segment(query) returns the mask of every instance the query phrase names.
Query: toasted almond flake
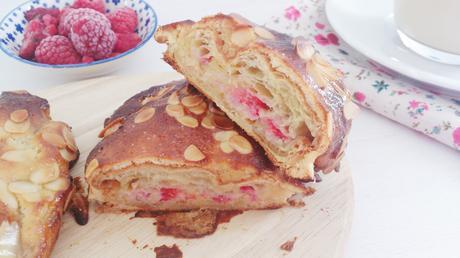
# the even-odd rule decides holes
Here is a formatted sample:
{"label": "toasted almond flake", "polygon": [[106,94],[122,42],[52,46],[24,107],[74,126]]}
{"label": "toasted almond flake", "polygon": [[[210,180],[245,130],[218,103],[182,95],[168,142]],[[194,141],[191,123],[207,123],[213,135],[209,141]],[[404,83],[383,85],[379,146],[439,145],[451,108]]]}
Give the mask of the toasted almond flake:
{"label": "toasted almond flake", "polygon": [[360,110],[358,106],[354,103],[351,101],[347,101],[344,106],[343,109],[343,113],[345,118],[348,120],[355,118],[356,116]]}
{"label": "toasted almond flake", "polygon": [[213,136],[214,139],[220,142],[224,142],[229,140],[232,136],[238,135],[239,134],[235,131],[232,130],[228,131],[222,131],[214,133]]}
{"label": "toasted almond flake", "polygon": [[228,154],[229,153],[233,152],[234,150],[233,148],[228,141],[224,141],[226,142],[221,142],[219,146],[220,146],[220,148],[223,152]]}
{"label": "toasted almond flake", "polygon": [[48,132],[43,132],[42,134],[42,138],[47,142],[52,145],[59,148],[64,148],[66,145],[66,143],[63,137],[63,136],[60,135],[56,133]]}
{"label": "toasted almond flake", "polygon": [[331,113],[328,113],[327,116],[327,136],[331,139],[333,137],[334,127],[334,121],[333,117]]}
{"label": "toasted almond flake", "polygon": [[269,39],[270,40],[275,39],[275,36],[268,30],[262,27],[258,26],[257,25],[254,29],[255,33],[259,36],[265,39]]}
{"label": "toasted almond flake", "polygon": [[188,146],[184,152],[184,157],[186,160],[193,161],[200,161],[204,159],[205,157],[205,155],[194,145],[192,144]]}
{"label": "toasted almond flake", "polygon": [[206,118],[205,116],[201,122],[201,126],[202,126],[207,129],[215,129],[215,125],[213,119],[211,115],[207,115]]}
{"label": "toasted almond flake", "polygon": [[238,135],[234,135],[229,139],[229,143],[231,146],[233,148],[242,154],[247,154],[251,153],[253,149],[251,144],[247,139],[242,136]]}
{"label": "toasted almond flake", "polygon": [[64,126],[62,130],[62,134],[66,144],[69,149],[74,152],[78,151],[74,137],[69,127],[65,126]]}
{"label": "toasted almond flake", "polygon": [[230,16],[238,23],[242,25],[248,25],[253,23],[251,22],[247,19],[240,15],[236,13],[232,13],[228,15]]}
{"label": "toasted almond flake", "polygon": [[91,160],[88,164],[86,168],[86,173],[89,173],[93,171],[98,168],[99,164],[98,160],[96,159],[92,159],[94,160]]}
{"label": "toasted almond flake", "polygon": [[196,128],[198,125],[198,121],[194,117],[188,116],[183,116],[181,117],[176,117],[176,120],[183,125],[187,127],[194,128]]}
{"label": "toasted almond flake", "polygon": [[199,106],[191,107],[190,106],[189,111],[193,113],[193,114],[200,115],[204,113],[207,109],[207,103],[205,102],[203,102],[198,105]]}
{"label": "toasted almond flake", "polygon": [[121,117],[118,118],[112,121],[108,124],[105,127],[99,134],[98,136],[99,138],[103,138],[108,136],[112,134],[118,130],[123,124],[125,119]]}
{"label": "toasted almond flake", "polygon": [[26,193],[37,192],[40,190],[40,186],[36,184],[32,183],[28,181],[16,181],[8,184],[8,190],[14,193],[23,194],[21,193]]}
{"label": "toasted almond flake", "polygon": [[8,151],[2,154],[1,159],[12,162],[24,162],[29,161],[35,158],[36,152],[32,150],[28,149],[30,150],[14,150]]}
{"label": "toasted almond flake", "polygon": [[66,178],[61,177],[57,179],[44,185],[45,188],[52,191],[61,191],[67,189],[69,185],[69,180]]}
{"label": "toasted almond flake", "polygon": [[75,160],[77,157],[77,153],[69,151],[67,148],[63,148],[59,150],[61,157],[65,160],[69,162]]}
{"label": "toasted almond flake", "polygon": [[5,182],[2,180],[0,180],[0,201],[4,203],[7,207],[13,210],[17,210],[18,208],[18,203],[16,197],[10,192],[9,191],[6,182]]}
{"label": "toasted almond flake", "polygon": [[181,101],[184,106],[189,108],[198,106],[200,104],[204,101],[204,98],[202,96],[196,95],[190,95],[192,96],[187,96],[181,99],[183,100]]}
{"label": "toasted almond flake", "polygon": [[28,111],[25,109],[14,110],[10,115],[10,118],[13,122],[18,123],[24,122],[29,116]]}
{"label": "toasted almond flake", "polygon": [[36,184],[40,184],[47,183],[56,179],[59,177],[59,167],[57,163],[54,163],[48,167],[38,169],[32,172],[29,179],[34,183]]}
{"label": "toasted almond flake", "polygon": [[154,116],[155,112],[155,108],[151,107],[147,107],[142,109],[137,113],[137,114],[134,119],[134,123],[142,123],[150,119]]}
{"label": "toasted almond flake", "polygon": [[171,105],[176,105],[180,104],[179,95],[178,97],[177,92],[173,92],[169,97],[167,103]]}
{"label": "toasted almond flake", "polygon": [[19,123],[16,123],[11,120],[8,119],[5,123],[4,128],[4,130],[10,133],[25,133],[30,127],[30,120],[28,119],[23,122]]}
{"label": "toasted almond flake", "polygon": [[256,38],[253,28],[249,27],[244,27],[238,29],[234,31],[231,35],[230,41],[234,44],[239,47],[245,47],[255,40]]}
{"label": "toasted almond flake", "polygon": [[216,115],[213,117],[215,125],[219,128],[224,130],[228,130],[233,129],[234,125],[232,121],[227,117],[225,116]]}
{"label": "toasted almond flake", "polygon": [[183,109],[182,105],[167,105],[165,109],[167,114],[170,116],[175,117],[180,117],[185,115],[184,108]]}
{"label": "toasted almond flake", "polygon": [[312,45],[303,38],[301,37],[300,36],[296,43],[296,51],[298,56],[302,59],[306,61],[307,61],[311,60],[315,53],[315,50]]}

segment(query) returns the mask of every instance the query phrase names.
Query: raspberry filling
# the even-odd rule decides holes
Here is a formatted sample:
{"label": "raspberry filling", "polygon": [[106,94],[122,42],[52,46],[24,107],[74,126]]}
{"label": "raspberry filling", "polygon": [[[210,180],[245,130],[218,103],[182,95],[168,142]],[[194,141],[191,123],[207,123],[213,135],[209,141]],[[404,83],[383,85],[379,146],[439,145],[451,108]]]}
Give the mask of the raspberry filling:
{"label": "raspberry filling", "polygon": [[287,134],[288,134],[288,129],[280,126],[282,118],[275,118],[273,112],[270,111],[270,107],[254,93],[251,90],[243,88],[238,88],[233,90],[229,97],[230,102],[241,111],[247,115],[249,119],[254,120],[260,120],[264,127],[266,131],[265,133],[279,140],[286,141],[290,139]]}
{"label": "raspberry filling", "polygon": [[160,191],[160,201],[168,201],[174,199],[178,196],[179,192],[179,190],[175,188],[161,188]]}
{"label": "raspberry filling", "polygon": [[260,117],[262,111],[266,111],[270,109],[269,108],[267,104],[266,104],[252,92],[250,90],[241,88],[237,88],[232,92],[231,96],[232,102],[236,103],[245,107],[246,111],[249,115],[249,119],[255,120]]}
{"label": "raspberry filling", "polygon": [[232,198],[230,196],[222,194],[220,194],[211,198],[213,199],[213,200],[218,203],[222,203],[224,204],[232,200]]}
{"label": "raspberry filling", "polygon": [[256,198],[256,193],[254,187],[250,186],[241,186],[240,188],[240,192],[241,192],[248,195],[250,197],[251,201],[256,201],[257,197]]}

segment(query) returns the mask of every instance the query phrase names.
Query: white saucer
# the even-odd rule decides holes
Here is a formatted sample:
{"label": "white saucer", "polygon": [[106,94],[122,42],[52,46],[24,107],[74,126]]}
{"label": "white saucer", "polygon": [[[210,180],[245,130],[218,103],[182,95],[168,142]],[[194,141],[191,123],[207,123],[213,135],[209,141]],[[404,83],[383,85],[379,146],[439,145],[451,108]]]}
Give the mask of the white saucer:
{"label": "white saucer", "polygon": [[393,0],[327,0],[326,5],[326,12],[328,20],[333,28],[341,38],[358,51],[366,56],[391,69],[414,79],[434,85],[449,91],[460,92],[460,66],[451,65],[439,63],[422,57],[405,47],[398,36],[396,27],[393,20]]}

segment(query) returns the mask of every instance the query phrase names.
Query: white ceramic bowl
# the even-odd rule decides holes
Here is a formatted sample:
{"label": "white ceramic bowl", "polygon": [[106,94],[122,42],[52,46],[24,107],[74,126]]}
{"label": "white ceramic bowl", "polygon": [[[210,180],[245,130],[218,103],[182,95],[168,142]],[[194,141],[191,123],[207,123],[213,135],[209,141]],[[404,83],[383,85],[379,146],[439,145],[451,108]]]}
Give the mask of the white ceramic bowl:
{"label": "white ceramic bowl", "polygon": [[0,49],[8,56],[22,63],[24,71],[32,75],[36,73],[41,75],[71,79],[81,79],[104,75],[115,71],[134,58],[135,52],[150,40],[157,28],[157,17],[153,8],[145,0],[105,0],[106,8],[106,12],[110,12],[118,8],[125,6],[132,8],[137,12],[138,18],[138,25],[137,32],[142,40],[136,47],[116,56],[88,63],[59,65],[53,65],[43,64],[24,59],[18,56],[19,49],[22,43],[26,24],[27,22],[24,16],[24,12],[36,7],[57,8],[61,9],[72,4],[75,0],[31,0],[20,5],[8,13],[0,22]]}

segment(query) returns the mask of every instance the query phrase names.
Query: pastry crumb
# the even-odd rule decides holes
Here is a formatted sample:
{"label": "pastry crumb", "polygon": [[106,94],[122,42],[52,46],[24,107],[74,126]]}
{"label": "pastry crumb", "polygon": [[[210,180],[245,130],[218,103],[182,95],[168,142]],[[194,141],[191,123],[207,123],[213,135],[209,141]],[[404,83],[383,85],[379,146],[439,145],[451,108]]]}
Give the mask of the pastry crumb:
{"label": "pastry crumb", "polygon": [[156,255],[156,258],[182,258],[183,256],[182,252],[175,243],[172,247],[167,247],[169,246],[164,245],[157,247],[154,248],[154,251]]}
{"label": "pastry crumb", "polygon": [[280,250],[281,249],[285,251],[289,251],[288,252],[292,251],[293,248],[296,240],[297,240],[297,237],[295,237],[291,240],[289,240],[284,243],[280,246]]}

